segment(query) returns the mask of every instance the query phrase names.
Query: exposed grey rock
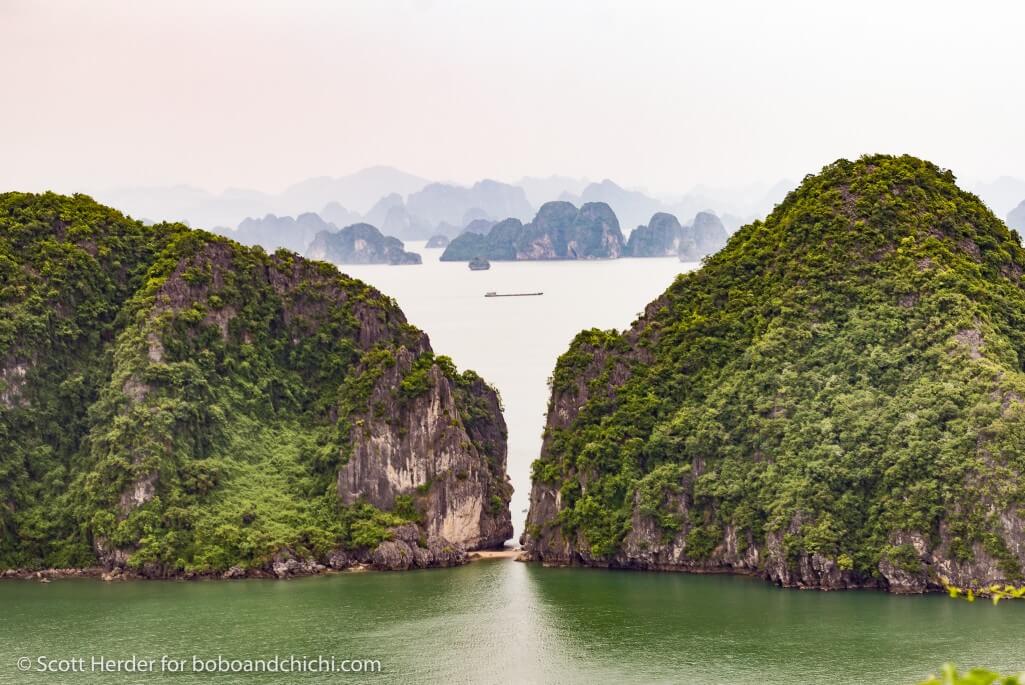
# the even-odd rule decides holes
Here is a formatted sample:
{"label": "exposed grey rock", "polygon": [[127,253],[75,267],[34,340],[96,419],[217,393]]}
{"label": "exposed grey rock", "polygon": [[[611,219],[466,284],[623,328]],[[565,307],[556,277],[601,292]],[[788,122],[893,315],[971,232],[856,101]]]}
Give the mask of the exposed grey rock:
{"label": "exposed grey rock", "polygon": [[29,369],[29,365],[26,361],[12,360],[0,367],[0,408],[9,408],[25,404],[21,397],[21,389],[25,382]]}
{"label": "exposed grey rock", "polygon": [[328,557],[328,566],[333,569],[338,570],[346,569],[354,563],[354,558],[349,552],[340,549],[332,552]]}
{"label": "exposed grey rock", "polygon": [[420,529],[414,525],[404,525],[391,530],[393,538],[378,545],[369,555],[369,562],[377,570],[406,570],[412,568],[448,567],[466,563],[469,559],[466,550],[463,546],[438,537],[433,537],[425,539]]}
{"label": "exposed grey rock", "polygon": [[[506,430],[495,391],[478,378],[463,387],[447,377],[436,364],[428,371],[428,389],[418,396],[398,401],[394,394],[415,360],[411,352],[401,349],[393,366],[385,370],[375,383],[362,424],[353,433],[352,455],[338,475],[338,493],[344,505],[364,501],[390,511],[399,495],[414,495],[418,509],[422,512],[426,537],[443,539],[471,550],[499,546],[513,534],[507,503],[512,491],[506,472]],[[478,417],[463,411],[471,402],[479,406]],[[385,407],[387,411],[374,411],[373,407]]]}

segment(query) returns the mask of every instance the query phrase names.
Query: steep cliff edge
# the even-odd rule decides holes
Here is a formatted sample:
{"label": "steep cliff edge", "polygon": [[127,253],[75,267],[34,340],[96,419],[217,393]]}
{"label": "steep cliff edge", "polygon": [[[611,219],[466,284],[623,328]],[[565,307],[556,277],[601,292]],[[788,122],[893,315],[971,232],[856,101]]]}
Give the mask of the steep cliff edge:
{"label": "steep cliff edge", "polygon": [[1018,238],[974,196],[959,190],[951,173],[911,157],[876,156],[833,163],[789,195],[766,220],[743,227],[702,269],[682,276],[625,332],[586,331],[577,337],[555,367],[542,455],[533,465],[531,505],[523,541],[530,558],[546,563],[641,569],[751,573],[787,586],[827,588],[877,587],[905,593],[937,588],[943,577],[962,587],[1021,581],[1025,562],[1025,373],[1025,295],[1021,283],[1025,257]]}
{"label": "steep cliff edge", "polygon": [[179,225],[144,226],[86,198],[10,193],[0,200],[0,568],[79,567],[101,564],[150,576],[264,572],[280,576],[361,562],[392,569],[461,563],[467,550],[499,545],[511,535],[504,423],[496,393],[472,372],[459,373],[448,358],[433,355],[427,336],[408,323],[391,299],[329,266],[283,251],[272,254]]}

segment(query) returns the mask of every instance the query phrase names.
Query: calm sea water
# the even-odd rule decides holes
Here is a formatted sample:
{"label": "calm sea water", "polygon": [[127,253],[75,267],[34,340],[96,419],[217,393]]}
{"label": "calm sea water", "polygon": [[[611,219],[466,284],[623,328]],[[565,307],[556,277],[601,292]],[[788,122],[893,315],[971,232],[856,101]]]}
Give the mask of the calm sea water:
{"label": "calm sea water", "polygon": [[[875,592],[805,592],[779,589],[752,578],[541,568],[505,560],[487,560],[456,569],[396,573],[356,573],[289,581],[100,583],[95,581],[0,582],[0,685],[28,683],[236,683],[433,682],[456,683],[612,683],[617,682],[767,684],[778,683],[916,683],[946,661],[1011,670],[1025,667],[1025,603],[968,603],[939,596],[897,597]],[[529,490],[529,465],[538,453],[547,397],[546,379],[575,332],[588,326],[623,328],[687,266],[670,259],[577,263],[495,263],[489,272],[469,272],[464,264],[438,264],[439,252],[412,245],[426,257],[423,267],[345,267],[346,271],[394,295],[411,321],[428,331],[435,349],[492,381],[503,395],[509,427],[510,471],[515,487],[514,522],[521,528]],[[191,659],[268,659],[276,656],[379,659],[383,672],[371,675],[317,674],[191,674]],[[22,673],[16,663],[22,657],[127,659],[134,655],[159,662],[163,655],[188,662],[183,674]],[[483,298],[488,291],[545,291],[541,298]]]}
{"label": "calm sea water", "polygon": [[[547,569],[502,559],[482,561],[457,569],[392,573],[347,574],[286,581],[104,583],[89,581],[0,583],[0,684],[43,683],[372,683],[613,683],[834,684],[916,683],[948,659],[1009,669],[1022,666],[1025,603],[971,604],[942,597],[895,597],[876,592],[809,592],[781,590],[757,580],[739,577],[617,572],[582,569]],[[382,672],[358,677],[339,674],[256,675],[162,674],[123,676],[87,672],[63,675],[17,671],[19,657],[127,659],[132,655],[158,661],[164,656],[187,659],[264,659],[281,656],[377,659]]]}

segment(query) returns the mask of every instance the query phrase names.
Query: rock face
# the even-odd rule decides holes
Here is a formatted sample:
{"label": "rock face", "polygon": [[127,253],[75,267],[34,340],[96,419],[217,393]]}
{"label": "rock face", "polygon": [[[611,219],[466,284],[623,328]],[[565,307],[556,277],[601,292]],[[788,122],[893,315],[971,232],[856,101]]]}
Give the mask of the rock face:
{"label": "rock face", "polygon": [[677,256],[680,251],[680,244],[684,230],[675,216],[664,212],[654,213],[647,225],[640,225],[631,233],[624,252],[624,256],[635,257],[656,257]]}
{"label": "rock face", "polygon": [[679,245],[678,256],[681,261],[698,261],[708,255],[716,253],[726,245],[729,235],[718,216],[710,212],[699,212],[695,217],[691,225],[683,229]]}
{"label": "rock face", "polygon": [[1017,207],[1008,214],[1007,221],[1009,227],[1020,233],[1025,233],[1025,201],[1022,201]]}
{"label": "rock face", "polygon": [[492,261],[617,258],[624,252],[623,238],[616,216],[605,203],[587,203],[579,209],[567,202],[549,202],[542,206],[532,222],[525,224],[514,218],[507,219],[494,225],[486,235],[470,232],[465,233],[452,240],[441,257],[442,261],[467,261],[479,256]]}
{"label": "rock face", "polygon": [[438,249],[447,247],[450,241],[448,237],[444,235],[439,234],[431,237],[426,244],[426,248],[431,249]]}
{"label": "rock face", "polygon": [[937,589],[946,579],[963,588],[1022,581],[1025,560],[1025,514],[1017,503],[1025,492],[1025,377],[1019,360],[1025,357],[1025,294],[1021,282],[1025,258],[1019,239],[974,196],[959,190],[951,173],[915,158],[876,156],[831,164],[788,196],[767,219],[744,227],[699,270],[681,276],[628,331],[583,331],[555,368],[541,457],[533,466],[530,512],[522,541],[530,558],[545,563],[657,570],[750,573],[786,586],[820,588],[876,587],[904,593]]}
{"label": "rock face", "polygon": [[310,258],[328,261],[337,264],[369,264],[414,265],[422,263],[420,255],[405,251],[403,242],[396,238],[385,236],[376,228],[368,224],[361,223],[352,225],[335,232],[324,231],[317,234],[314,240],[310,243],[306,253]]}
{"label": "rock face", "polygon": [[356,431],[351,457],[338,473],[337,487],[340,500],[349,506],[363,501],[383,510],[394,510],[398,498],[428,484],[428,491],[418,498],[418,510],[424,514],[424,527],[429,537],[459,542],[472,550],[498,546],[513,535],[509,513],[503,498],[512,493],[502,477],[506,460],[506,432],[496,394],[479,379],[449,378],[439,365],[426,367],[424,389],[414,393],[400,392],[402,402],[393,401],[393,394],[413,372],[418,360],[409,350],[399,350],[394,363],[380,372],[370,393],[369,406],[390,406],[388,413],[373,412]]}
{"label": "rock face", "polygon": [[496,393],[473,372],[459,373],[448,358],[433,355],[427,336],[412,326],[388,297],[324,264],[283,251],[272,254],[175,223],[146,227],[86,198],[12,193],[0,196],[0,268],[9,287],[0,297],[0,524],[0,568],[79,568],[98,565],[150,577],[206,575],[298,575],[357,563],[391,569],[462,563],[468,550],[499,545],[511,535],[504,423]]}

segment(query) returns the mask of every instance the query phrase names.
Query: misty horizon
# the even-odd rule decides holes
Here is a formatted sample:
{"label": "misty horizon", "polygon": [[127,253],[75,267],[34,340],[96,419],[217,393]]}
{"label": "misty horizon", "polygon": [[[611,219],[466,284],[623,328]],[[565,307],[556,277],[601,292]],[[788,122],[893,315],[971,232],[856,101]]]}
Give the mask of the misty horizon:
{"label": "misty horizon", "polygon": [[714,6],[602,3],[483,5],[460,3],[202,3],[93,4],[0,2],[0,70],[12,96],[0,113],[0,136],[6,153],[0,183],[6,189],[98,192],[127,187],[189,186],[217,193],[232,189],[276,193],[304,179],[345,176],[369,167],[387,166],[435,181],[466,185],[486,177],[512,184],[525,177],[606,180],[656,196],[795,181],[838,159],[876,153],[913,154],[952,170],[967,188],[1025,176],[1025,136],[1017,115],[1025,97],[1003,74],[1024,62],[1016,43],[1021,9],[985,2],[967,16],[956,3],[873,3],[854,13],[812,3],[718,3]]}

